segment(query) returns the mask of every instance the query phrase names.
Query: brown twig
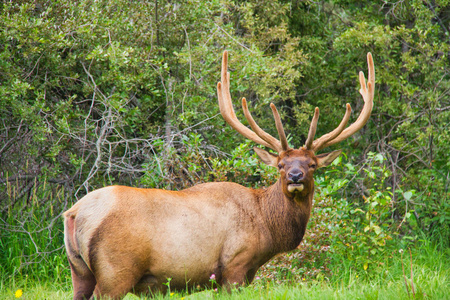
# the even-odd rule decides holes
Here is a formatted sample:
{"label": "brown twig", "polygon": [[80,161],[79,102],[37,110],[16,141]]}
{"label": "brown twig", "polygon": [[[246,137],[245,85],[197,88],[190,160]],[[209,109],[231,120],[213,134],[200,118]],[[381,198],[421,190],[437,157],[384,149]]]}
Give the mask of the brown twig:
{"label": "brown twig", "polygon": [[410,295],[407,281],[406,277],[405,272],[403,261],[403,249],[400,249],[401,259],[402,268],[403,274],[406,290],[407,290],[408,298],[410,298]]}
{"label": "brown twig", "polygon": [[414,298],[415,296],[415,291],[413,281],[413,272],[412,257],[411,249],[409,248],[410,257],[410,261],[411,275],[411,288],[413,296]]}

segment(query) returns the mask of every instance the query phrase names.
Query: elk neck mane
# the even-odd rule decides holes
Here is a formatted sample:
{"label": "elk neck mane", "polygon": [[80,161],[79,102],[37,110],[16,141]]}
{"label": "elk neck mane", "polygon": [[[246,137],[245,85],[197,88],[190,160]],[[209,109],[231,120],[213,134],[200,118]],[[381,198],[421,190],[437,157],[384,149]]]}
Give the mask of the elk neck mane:
{"label": "elk neck mane", "polygon": [[268,188],[259,190],[258,199],[264,214],[266,215],[265,221],[271,235],[273,244],[274,252],[278,253],[295,249],[300,243],[304,235],[311,211],[314,191],[314,184],[312,181],[312,189],[310,193],[303,194],[297,193],[292,197],[288,197],[283,193],[281,180],[279,178],[277,182]]}

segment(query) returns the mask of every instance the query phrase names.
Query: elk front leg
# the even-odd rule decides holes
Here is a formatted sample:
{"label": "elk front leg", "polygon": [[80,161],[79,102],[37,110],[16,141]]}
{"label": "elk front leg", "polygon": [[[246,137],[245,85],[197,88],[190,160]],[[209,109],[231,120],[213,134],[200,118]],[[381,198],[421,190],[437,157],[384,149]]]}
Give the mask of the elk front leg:
{"label": "elk front leg", "polygon": [[224,274],[222,287],[228,291],[229,293],[234,288],[236,288],[242,286],[246,283],[246,278],[247,270],[243,269],[236,269],[228,271],[227,274]]}
{"label": "elk front leg", "polygon": [[222,276],[222,285],[229,293],[232,288],[236,288],[244,285],[249,284],[252,282],[257,270],[258,270],[258,266],[249,262],[253,259],[253,255],[245,254],[241,254],[233,259],[224,270]]}

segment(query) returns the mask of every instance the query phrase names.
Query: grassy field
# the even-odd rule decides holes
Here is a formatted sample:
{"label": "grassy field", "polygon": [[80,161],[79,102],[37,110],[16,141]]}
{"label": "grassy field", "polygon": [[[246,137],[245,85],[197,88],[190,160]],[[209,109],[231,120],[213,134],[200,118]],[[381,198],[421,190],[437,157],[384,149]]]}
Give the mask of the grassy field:
{"label": "grassy field", "polygon": [[[229,293],[222,291],[208,290],[191,294],[179,293],[170,293],[163,295],[155,295],[154,299],[291,299],[450,299],[450,251],[438,251],[430,246],[422,246],[412,251],[412,274],[409,254],[403,256],[403,267],[401,259],[397,258],[390,261],[384,261],[380,258],[380,263],[386,267],[380,272],[375,272],[368,270],[356,272],[350,268],[332,276],[319,279],[290,278],[280,282],[269,281],[264,278],[257,279],[251,285]],[[1,285],[0,299],[71,299],[72,294],[70,282],[64,282],[52,283],[49,279],[45,279],[41,282],[33,281],[23,281],[17,282],[10,280],[2,280]],[[141,299],[147,299],[128,294],[125,298],[126,300]],[[343,261],[342,266],[348,263]],[[18,290],[22,291],[22,296]],[[413,290],[411,285],[413,281]]]}

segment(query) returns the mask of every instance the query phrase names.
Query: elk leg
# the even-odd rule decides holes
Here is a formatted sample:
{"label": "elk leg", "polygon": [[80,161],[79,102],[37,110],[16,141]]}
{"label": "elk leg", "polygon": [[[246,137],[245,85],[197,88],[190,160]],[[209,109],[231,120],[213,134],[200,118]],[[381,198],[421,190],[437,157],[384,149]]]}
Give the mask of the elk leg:
{"label": "elk leg", "polygon": [[230,266],[225,269],[223,273],[223,286],[229,293],[232,288],[236,288],[244,285],[251,282],[256,272],[253,268],[249,267],[247,263],[238,263],[242,260],[236,260],[231,264],[234,266]]}
{"label": "elk leg", "polygon": [[158,285],[158,281],[155,276],[154,276],[150,274],[147,274],[143,276],[142,277],[139,281],[133,288],[133,293],[137,295],[142,295],[149,294],[149,292],[156,292],[159,290],[157,286]]}
{"label": "elk leg", "polygon": [[245,272],[245,269],[242,269],[242,271],[236,271],[232,273],[234,274],[225,277],[223,283],[223,287],[229,292],[230,292],[232,288],[236,288],[247,284],[250,284],[253,280],[257,270],[257,268],[253,268]]}
{"label": "elk leg", "polygon": [[133,291],[134,286],[138,284],[143,272],[139,269],[128,264],[121,263],[120,265],[107,265],[102,268],[94,274],[97,280],[97,284],[95,288],[93,296],[97,299],[120,299],[128,293]]}
{"label": "elk leg", "polygon": [[234,288],[236,288],[244,285],[245,284],[245,280],[246,270],[234,270],[231,272],[226,272],[230,274],[224,274],[223,281],[223,288],[227,290],[229,293]]}
{"label": "elk leg", "polygon": [[96,283],[96,280],[93,274],[85,262],[80,255],[75,238],[75,216],[68,216],[65,220],[65,244],[67,252],[67,255],[71,271],[73,288],[74,288],[74,293],[73,300],[79,300],[88,299],[93,294]]}
{"label": "elk leg", "polygon": [[73,264],[69,257],[69,263],[71,270],[73,289],[74,287],[74,293],[73,300],[79,300],[88,299],[93,294],[96,283],[96,279],[92,273],[88,268],[86,264],[85,265],[83,261],[84,266],[81,264]]}
{"label": "elk leg", "polygon": [[97,284],[91,299],[120,299],[124,297],[127,293],[132,291],[132,284],[127,281],[123,281],[119,283],[118,285],[116,281],[116,286],[115,286],[108,284],[108,286],[102,285]]}

